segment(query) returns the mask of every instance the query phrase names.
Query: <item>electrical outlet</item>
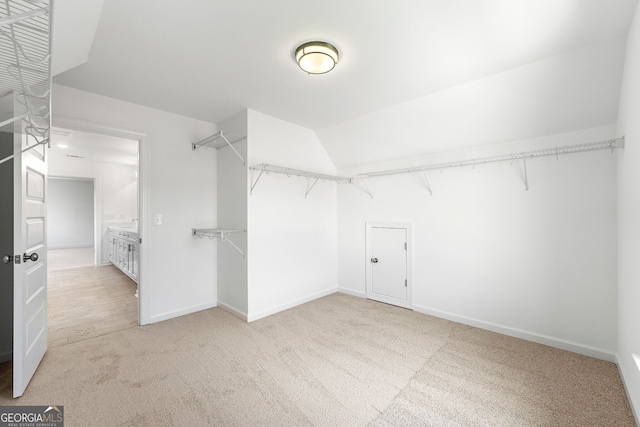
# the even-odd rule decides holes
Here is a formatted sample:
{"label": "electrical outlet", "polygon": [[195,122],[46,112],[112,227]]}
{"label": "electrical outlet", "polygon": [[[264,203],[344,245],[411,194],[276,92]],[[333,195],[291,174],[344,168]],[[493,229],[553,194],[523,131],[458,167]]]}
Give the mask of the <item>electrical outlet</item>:
{"label": "electrical outlet", "polygon": [[154,225],[158,226],[161,225],[162,225],[162,214],[155,214],[154,219]]}

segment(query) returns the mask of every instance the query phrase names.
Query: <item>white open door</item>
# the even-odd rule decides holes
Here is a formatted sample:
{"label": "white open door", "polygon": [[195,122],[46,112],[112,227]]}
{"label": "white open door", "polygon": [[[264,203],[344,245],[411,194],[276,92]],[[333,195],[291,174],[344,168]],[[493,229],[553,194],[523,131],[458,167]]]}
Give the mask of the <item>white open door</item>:
{"label": "white open door", "polygon": [[[47,165],[45,147],[40,145],[14,157],[14,305],[13,358],[13,394],[15,398],[22,395],[35,372],[47,349],[47,283],[46,220],[46,197]],[[14,152],[20,152],[29,145],[34,145],[35,141],[24,133],[16,133],[14,139],[16,146]]]}

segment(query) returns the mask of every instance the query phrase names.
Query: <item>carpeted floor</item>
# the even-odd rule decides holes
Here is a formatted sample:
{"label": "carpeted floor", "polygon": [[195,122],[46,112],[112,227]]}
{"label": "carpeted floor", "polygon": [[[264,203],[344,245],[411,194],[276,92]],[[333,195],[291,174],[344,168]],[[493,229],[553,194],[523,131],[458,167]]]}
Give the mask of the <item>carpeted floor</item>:
{"label": "carpeted floor", "polygon": [[148,326],[134,328],[49,350],[23,398],[11,400],[10,369],[0,369],[0,405],[64,405],[66,426],[208,426],[212,425],[237,426],[397,426],[401,425],[466,426],[635,426],[634,420],[615,364],[489,332],[387,305],[340,294],[335,294],[248,324],[217,308]]}

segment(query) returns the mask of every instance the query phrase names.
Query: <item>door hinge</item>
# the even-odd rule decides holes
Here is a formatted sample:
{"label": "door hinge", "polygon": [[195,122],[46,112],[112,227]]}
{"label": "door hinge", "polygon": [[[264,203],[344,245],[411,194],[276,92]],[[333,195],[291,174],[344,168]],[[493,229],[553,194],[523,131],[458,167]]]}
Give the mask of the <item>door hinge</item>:
{"label": "door hinge", "polygon": [[404,249],[407,250],[407,242],[405,242],[404,245]]}
{"label": "door hinge", "polygon": [[407,287],[408,283],[406,278],[405,281],[405,287]]}

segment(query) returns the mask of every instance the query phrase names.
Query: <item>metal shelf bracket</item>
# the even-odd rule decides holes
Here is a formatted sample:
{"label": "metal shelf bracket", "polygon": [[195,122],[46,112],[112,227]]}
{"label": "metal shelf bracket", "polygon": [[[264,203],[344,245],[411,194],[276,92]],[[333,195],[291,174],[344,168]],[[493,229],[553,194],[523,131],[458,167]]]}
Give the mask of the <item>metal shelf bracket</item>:
{"label": "metal shelf bracket", "polygon": [[[265,169],[260,169],[260,171],[256,179],[253,183],[250,188],[250,194],[251,196],[255,187],[262,175],[265,171]],[[253,168],[250,169],[254,170],[258,170],[259,169]]]}
{"label": "metal shelf bracket", "polygon": [[238,158],[242,161],[243,165],[246,165],[246,161],[243,157],[234,146],[235,143],[246,139],[246,136],[237,138],[232,141],[230,141],[228,137],[229,133],[221,130],[208,137],[201,140],[195,143],[192,143],[192,150],[195,150],[199,148],[214,148],[218,149],[226,146],[230,147]]}
{"label": "metal shelf bracket", "polygon": [[430,196],[432,196],[432,190],[425,171],[423,170],[421,170],[421,175],[425,183],[426,187],[429,192]]}
{"label": "metal shelf bracket", "polygon": [[371,199],[373,199],[373,195],[368,186],[366,182],[365,177],[360,176],[360,180],[362,183],[364,187],[364,191],[369,195]]}
{"label": "metal shelf bracket", "polygon": [[307,188],[305,194],[305,199],[306,199],[308,195],[318,181],[319,178],[316,178],[313,182],[313,184],[311,184],[311,179],[310,181],[307,177]]}
{"label": "metal shelf bracket", "polygon": [[192,235],[200,238],[207,237],[212,240],[212,239],[217,238],[223,241],[228,243],[238,251],[244,258],[246,255],[244,251],[243,251],[235,244],[229,239],[229,234],[236,232],[244,232],[247,230],[233,229],[198,229],[192,228]]}

